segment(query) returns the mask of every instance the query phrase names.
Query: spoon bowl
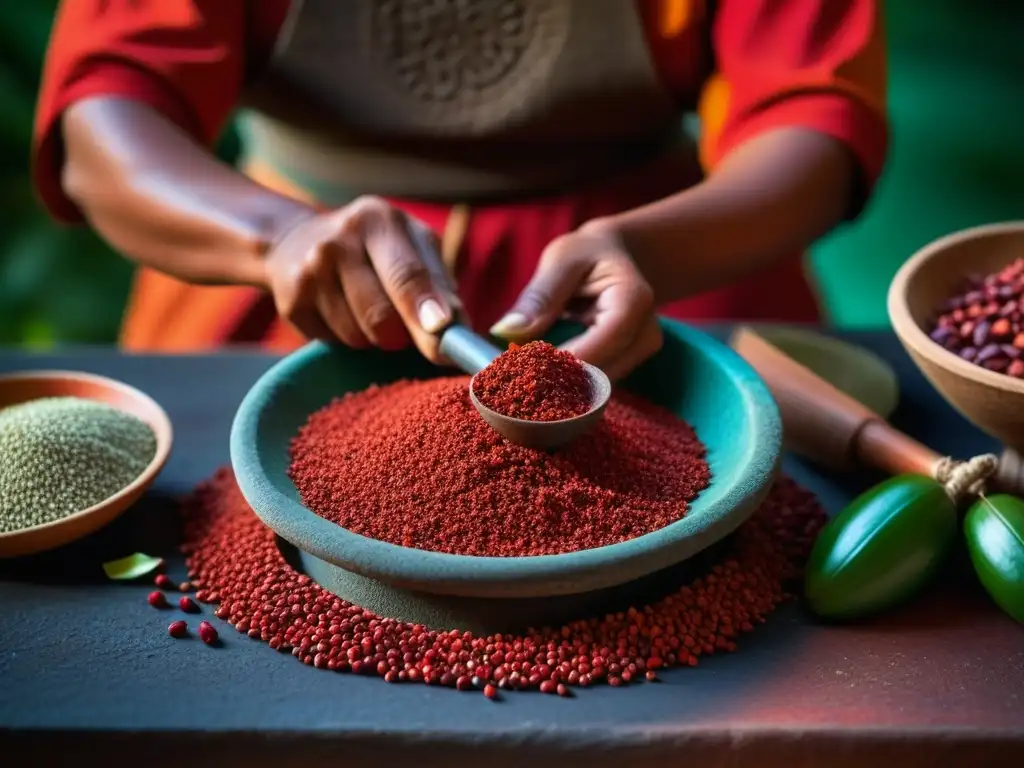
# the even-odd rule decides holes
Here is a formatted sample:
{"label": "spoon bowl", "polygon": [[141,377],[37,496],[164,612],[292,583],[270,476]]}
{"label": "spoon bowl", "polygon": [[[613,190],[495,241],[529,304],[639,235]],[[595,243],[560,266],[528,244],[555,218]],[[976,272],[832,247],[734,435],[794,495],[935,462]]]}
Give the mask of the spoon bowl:
{"label": "spoon bowl", "polygon": [[581,361],[590,383],[591,407],[589,411],[573,418],[555,421],[535,421],[510,417],[492,410],[477,399],[473,385],[477,374],[501,354],[500,350],[465,326],[456,324],[449,327],[440,337],[440,351],[448,360],[473,377],[470,382],[469,391],[471,402],[486,423],[509,441],[530,448],[543,450],[556,448],[569,443],[597,425],[611,396],[612,386],[606,374],[595,366]]}
{"label": "spoon bowl", "polygon": [[591,406],[587,412],[575,417],[554,421],[538,421],[515,418],[496,412],[480,402],[475,393],[474,384],[476,377],[471,380],[469,389],[471,402],[487,424],[509,441],[532,449],[545,450],[557,448],[567,444],[594,428],[600,420],[612,393],[612,385],[606,374],[595,366],[581,361],[590,384]]}

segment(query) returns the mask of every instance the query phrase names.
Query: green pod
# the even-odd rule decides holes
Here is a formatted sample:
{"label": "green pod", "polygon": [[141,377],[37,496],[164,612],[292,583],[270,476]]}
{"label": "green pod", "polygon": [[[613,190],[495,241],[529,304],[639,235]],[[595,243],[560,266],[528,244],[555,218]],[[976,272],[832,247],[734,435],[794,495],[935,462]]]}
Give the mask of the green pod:
{"label": "green pod", "polygon": [[964,530],[970,557],[980,581],[996,603],[1017,622],[1024,623],[1024,501],[1012,496],[1001,494],[977,500],[969,509],[964,519]]}
{"label": "green pod", "polygon": [[906,474],[889,479],[859,496],[821,530],[810,555],[805,575],[805,595],[812,610],[820,616],[831,619],[854,619],[883,611],[909,598],[929,581],[949,553],[957,533],[956,506],[939,482],[923,475]]}

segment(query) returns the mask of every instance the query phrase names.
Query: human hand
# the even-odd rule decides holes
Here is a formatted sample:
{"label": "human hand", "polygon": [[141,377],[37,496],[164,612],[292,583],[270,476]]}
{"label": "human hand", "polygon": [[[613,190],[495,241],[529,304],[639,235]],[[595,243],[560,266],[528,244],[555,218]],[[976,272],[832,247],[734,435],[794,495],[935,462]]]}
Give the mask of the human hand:
{"label": "human hand", "polygon": [[438,257],[425,259],[416,243],[421,242],[435,254],[440,251],[436,236],[425,226],[376,197],[362,197],[343,208],[322,213],[312,213],[284,233],[271,248],[265,260],[266,282],[280,315],[310,338],[338,340],[350,347],[359,349],[374,346],[387,350],[399,350],[412,342],[428,360],[440,362],[437,333],[452,321],[460,303]]}
{"label": "human hand", "polygon": [[559,318],[567,316],[588,326],[587,330],[562,346],[585,361],[602,368],[611,379],[621,378],[661,348],[662,336],[655,312],[654,293],[614,231],[597,221],[551,242],[544,251],[533,277],[510,310],[491,330],[494,335],[514,341],[538,338]]}

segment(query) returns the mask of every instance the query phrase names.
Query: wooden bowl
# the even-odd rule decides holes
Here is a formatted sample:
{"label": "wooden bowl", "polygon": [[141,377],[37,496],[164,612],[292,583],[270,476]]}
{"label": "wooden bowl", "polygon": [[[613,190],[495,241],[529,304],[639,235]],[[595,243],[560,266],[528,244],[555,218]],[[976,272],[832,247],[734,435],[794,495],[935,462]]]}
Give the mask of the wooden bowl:
{"label": "wooden bowl", "polygon": [[1024,255],[1024,221],[979,226],[948,235],[922,248],[903,265],[892,281],[888,295],[888,312],[894,329],[905,349],[926,377],[952,406],[983,431],[1001,441],[1018,454],[1024,454],[1024,381],[968,363],[929,338],[928,331],[942,304],[961,290],[968,274],[989,274]]}
{"label": "wooden bowl", "polygon": [[136,480],[105,501],[56,521],[8,533],[0,533],[0,557],[6,558],[33,554],[53,549],[84,537],[109,524],[136,501],[152,483],[165,464],[170,452],[173,436],[170,420],[162,408],[148,396],[129,385],[97,375],[67,371],[32,371],[0,377],[0,409],[32,400],[50,397],[76,397],[104,403],[139,418],[153,430],[157,443],[156,452],[151,462]]}
{"label": "wooden bowl", "polygon": [[[412,621],[421,613],[429,625],[475,626],[471,616],[448,613],[438,620],[438,601],[421,600],[422,595],[441,597],[446,611],[462,597],[500,605],[526,599],[542,607],[556,596],[577,595],[626,583],[684,561],[731,533],[759,506],[776,477],[781,451],[781,424],[778,409],[764,382],[734,351],[704,333],[675,322],[663,321],[665,347],[621,385],[663,406],[690,422],[707,447],[713,482],[692,504],[686,517],[659,530],[625,542],[573,553],[525,557],[470,557],[408,548],[358,535],[307,510],[287,474],[289,442],[310,414],[340,395],[403,378],[428,378],[450,373],[430,365],[414,352],[386,353],[374,350],[352,350],[315,343],[304,347],[270,369],[249,391],[235,416],[231,437],[231,459],[241,491],[258,516],[276,533],[302,551],[306,571],[333,592],[371,609]],[[549,339],[557,343],[569,331],[564,327]]]}

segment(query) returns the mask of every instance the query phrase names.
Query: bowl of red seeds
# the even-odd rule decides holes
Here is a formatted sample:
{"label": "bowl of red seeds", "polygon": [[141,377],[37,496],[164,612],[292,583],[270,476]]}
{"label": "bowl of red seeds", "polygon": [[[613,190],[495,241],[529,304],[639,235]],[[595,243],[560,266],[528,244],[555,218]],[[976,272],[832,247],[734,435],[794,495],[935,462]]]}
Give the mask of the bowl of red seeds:
{"label": "bowl of red seeds", "polygon": [[954,233],[923,247],[900,268],[889,289],[888,309],[893,328],[912,359],[945,399],[983,431],[998,439],[1019,454],[1024,454],[1024,222],[1008,222],[981,226]]}
{"label": "bowl of red seeds", "polygon": [[[727,346],[699,330],[665,320],[663,350],[617,387],[597,427],[567,446],[545,452],[510,443],[491,429],[470,402],[468,377],[432,366],[413,352],[393,353],[310,344],[273,366],[251,389],[236,413],[231,436],[231,459],[242,495],[259,518],[283,540],[295,547],[305,573],[336,595],[377,613],[430,626],[498,630],[566,620],[581,609],[593,613],[602,596],[675,568],[725,539],[759,507],[776,478],[781,452],[781,423],[777,407],[761,377]],[[555,343],[573,331],[563,326],[549,340]]]}

